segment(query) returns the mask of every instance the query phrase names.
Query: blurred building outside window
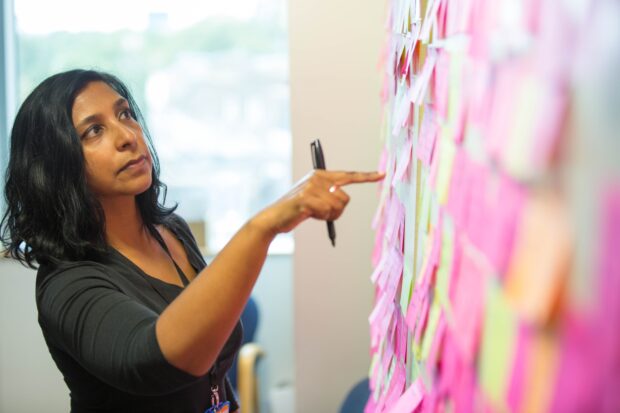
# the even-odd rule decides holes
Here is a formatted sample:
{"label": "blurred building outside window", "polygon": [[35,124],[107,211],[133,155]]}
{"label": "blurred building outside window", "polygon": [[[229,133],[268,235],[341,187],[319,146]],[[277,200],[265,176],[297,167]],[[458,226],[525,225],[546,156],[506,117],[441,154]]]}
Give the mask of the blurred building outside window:
{"label": "blurred building outside window", "polygon": [[[216,254],[248,218],[284,194],[291,184],[290,165],[292,143],[289,122],[288,55],[285,0],[242,0],[231,3],[186,0],[166,1],[131,1],[109,0],[104,5],[75,0],[57,0],[51,3],[32,0],[14,0],[16,24],[18,95],[20,104],[35,86],[48,76],[61,71],[77,68],[104,70],[117,75],[128,84],[144,115],[161,162],[161,180],[168,185],[166,205],[179,204],[178,213],[189,222],[206,255]],[[292,234],[283,234],[273,242],[270,253],[293,253]]]}

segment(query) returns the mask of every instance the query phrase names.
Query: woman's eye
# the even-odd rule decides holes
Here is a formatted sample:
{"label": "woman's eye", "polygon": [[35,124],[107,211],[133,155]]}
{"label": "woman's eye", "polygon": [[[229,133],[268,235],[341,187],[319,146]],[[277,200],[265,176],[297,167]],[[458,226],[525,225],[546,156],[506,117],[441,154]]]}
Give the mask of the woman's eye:
{"label": "woman's eye", "polygon": [[83,135],[83,138],[86,138],[99,135],[103,129],[104,128],[100,125],[94,125],[89,128],[86,131]]}
{"label": "woman's eye", "polygon": [[121,119],[127,119],[132,118],[133,120],[133,116],[132,113],[130,109],[124,109],[120,114]]}

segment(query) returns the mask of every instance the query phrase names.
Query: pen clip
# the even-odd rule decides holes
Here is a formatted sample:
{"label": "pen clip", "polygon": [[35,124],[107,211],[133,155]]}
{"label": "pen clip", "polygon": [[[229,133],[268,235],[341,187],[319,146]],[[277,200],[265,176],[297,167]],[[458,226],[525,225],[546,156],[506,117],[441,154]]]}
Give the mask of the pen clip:
{"label": "pen clip", "polygon": [[314,169],[326,169],[324,157],[321,145],[319,139],[315,139],[311,144],[311,148],[313,165]]}

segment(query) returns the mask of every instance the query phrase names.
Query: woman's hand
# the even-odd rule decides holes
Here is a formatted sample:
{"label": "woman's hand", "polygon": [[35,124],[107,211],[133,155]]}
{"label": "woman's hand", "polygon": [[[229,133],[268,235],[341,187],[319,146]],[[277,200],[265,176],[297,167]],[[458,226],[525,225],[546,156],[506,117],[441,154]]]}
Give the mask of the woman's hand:
{"label": "woman's hand", "polygon": [[339,218],[350,199],[346,192],[340,188],[346,185],[356,183],[375,182],[384,178],[385,174],[376,172],[353,172],[314,170],[301,179],[289,192],[273,204],[262,211],[252,219],[255,223],[275,236],[279,233],[289,232],[306,219],[311,217],[322,220],[333,221]]}

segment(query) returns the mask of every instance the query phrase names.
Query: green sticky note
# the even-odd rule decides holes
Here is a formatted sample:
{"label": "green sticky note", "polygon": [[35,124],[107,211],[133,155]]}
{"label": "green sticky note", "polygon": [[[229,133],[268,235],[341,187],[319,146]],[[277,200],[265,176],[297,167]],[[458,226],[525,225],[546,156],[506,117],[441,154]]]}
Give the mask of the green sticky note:
{"label": "green sticky note", "polygon": [[[411,197],[408,192],[409,199],[402,199],[405,206],[405,232],[403,266],[403,275],[400,302],[400,307],[403,315],[405,317],[411,297],[413,285],[414,273],[414,254],[415,232],[415,206],[410,204]],[[407,192],[416,189],[409,186]]]}
{"label": "green sticky note", "polygon": [[[414,274],[413,269],[413,253],[409,254],[406,251],[405,253],[403,265],[403,276],[401,292],[400,303],[400,308],[403,316],[406,316],[407,311],[408,307],[411,297],[413,285],[413,278]],[[405,241],[405,248],[407,248],[407,241]]]}
{"label": "green sticky note", "polygon": [[435,295],[440,304],[446,309],[449,305],[449,291],[450,279],[454,254],[454,225],[452,220],[449,215],[445,214],[443,217],[442,226],[442,244],[439,264],[436,276]]}
{"label": "green sticky note", "polygon": [[482,335],[482,341],[479,362],[479,371],[482,388],[495,407],[503,411],[507,407],[505,403],[507,391],[511,374],[517,335],[517,328],[515,316],[504,296],[502,290],[495,280],[490,279],[487,285],[485,317]]}
{"label": "green sticky note", "polygon": [[424,362],[428,359],[437,328],[441,314],[441,307],[435,299],[431,305],[428,317],[426,330],[422,339],[421,348],[421,358]]}
{"label": "green sticky note", "polygon": [[[440,150],[439,157],[439,168],[437,173],[436,190],[437,196],[440,204],[444,206],[447,202],[453,163],[456,152],[456,145],[452,139],[448,137],[449,133],[443,133],[439,141],[437,142]],[[448,130],[446,127],[444,131]]]}

